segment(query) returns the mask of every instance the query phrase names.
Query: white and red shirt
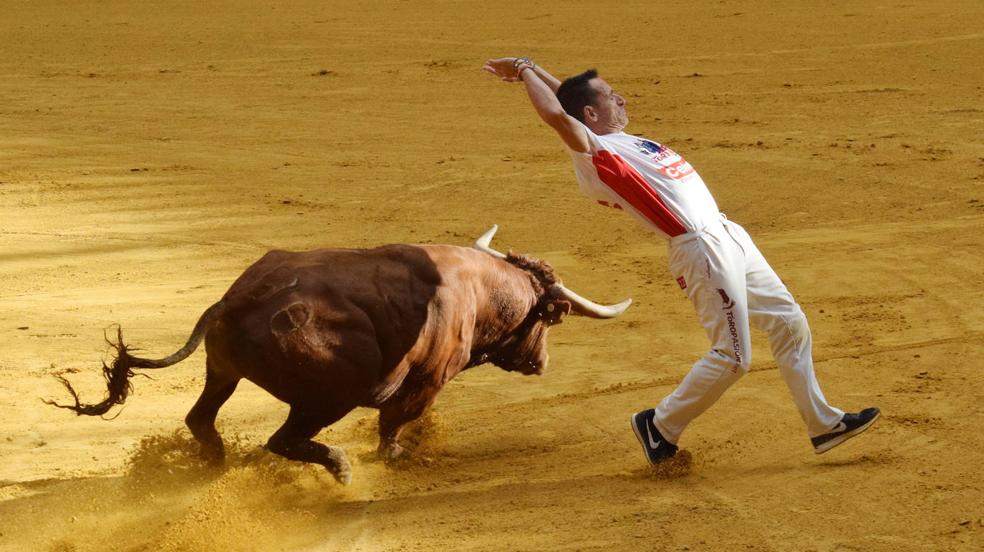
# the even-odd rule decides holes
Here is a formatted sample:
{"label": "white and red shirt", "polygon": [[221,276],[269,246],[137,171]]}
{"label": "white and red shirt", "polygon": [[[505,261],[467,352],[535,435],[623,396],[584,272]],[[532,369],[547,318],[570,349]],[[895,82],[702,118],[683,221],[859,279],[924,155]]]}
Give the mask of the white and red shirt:
{"label": "white and red shirt", "polygon": [[580,190],[589,197],[606,206],[624,210],[637,218],[646,226],[667,238],[698,230],[720,219],[720,213],[716,203],[700,176],[684,158],[667,147],[652,141],[622,132],[598,136],[585,126],[591,146],[591,153],[581,153],[570,150]]}

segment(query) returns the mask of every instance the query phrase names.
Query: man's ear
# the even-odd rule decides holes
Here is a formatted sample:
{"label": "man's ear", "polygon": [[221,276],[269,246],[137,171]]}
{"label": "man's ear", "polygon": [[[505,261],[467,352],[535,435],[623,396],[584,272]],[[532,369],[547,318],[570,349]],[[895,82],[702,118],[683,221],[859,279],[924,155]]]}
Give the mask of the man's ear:
{"label": "man's ear", "polygon": [[597,121],[598,117],[597,111],[594,107],[590,105],[586,105],[583,109],[583,114],[586,121],[593,121],[591,122]]}
{"label": "man's ear", "polygon": [[569,314],[572,308],[572,304],[568,301],[564,300],[553,300],[548,303],[545,309],[542,317],[543,321],[549,325],[555,325],[561,323],[563,316]]}

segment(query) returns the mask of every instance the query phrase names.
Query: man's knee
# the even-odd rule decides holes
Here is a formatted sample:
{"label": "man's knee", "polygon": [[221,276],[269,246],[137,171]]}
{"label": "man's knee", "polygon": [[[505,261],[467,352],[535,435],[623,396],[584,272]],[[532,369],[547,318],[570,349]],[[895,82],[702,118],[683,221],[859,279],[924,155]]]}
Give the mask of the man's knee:
{"label": "man's knee", "polygon": [[810,328],[806,316],[799,307],[794,312],[782,317],[783,322],[786,326],[788,331],[797,341],[801,341],[810,337]]}
{"label": "man's knee", "polygon": [[776,313],[772,313],[757,320],[756,325],[767,333],[771,339],[780,339],[784,340],[791,337],[798,342],[809,337],[810,333],[810,328],[806,317],[802,310],[798,305],[794,305],[794,307],[786,312]]}
{"label": "man's knee", "polygon": [[728,371],[739,376],[749,373],[752,359],[751,351],[742,349],[739,345],[735,344],[734,346],[726,349],[713,349],[706,358]]}

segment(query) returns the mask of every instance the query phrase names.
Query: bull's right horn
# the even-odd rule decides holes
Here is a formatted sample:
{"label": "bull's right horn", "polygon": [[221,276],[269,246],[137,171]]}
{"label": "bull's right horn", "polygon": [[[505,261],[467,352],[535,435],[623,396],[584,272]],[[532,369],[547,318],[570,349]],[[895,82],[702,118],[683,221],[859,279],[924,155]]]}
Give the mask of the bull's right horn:
{"label": "bull's right horn", "polygon": [[551,291],[554,296],[568,300],[572,303],[572,309],[574,313],[594,318],[602,318],[604,319],[613,318],[623,313],[630,306],[632,302],[631,298],[614,305],[601,305],[593,302],[579,295],[561,284],[558,283],[551,286]]}
{"label": "bull's right horn", "polygon": [[494,225],[473,244],[473,248],[477,249],[497,258],[506,259],[507,255],[495,250],[490,247],[490,243],[492,238],[498,229],[498,225]]}

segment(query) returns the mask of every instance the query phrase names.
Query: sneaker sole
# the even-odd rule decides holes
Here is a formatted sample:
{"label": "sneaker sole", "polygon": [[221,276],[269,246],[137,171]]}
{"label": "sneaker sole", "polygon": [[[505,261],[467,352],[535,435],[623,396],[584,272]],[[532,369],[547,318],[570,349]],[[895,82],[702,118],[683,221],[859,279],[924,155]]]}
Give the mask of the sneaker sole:
{"label": "sneaker sole", "polygon": [[869,422],[851,431],[845,433],[815,448],[815,454],[822,454],[843,443],[849,439],[863,432],[874,424],[874,422],[881,416],[879,411]]}

